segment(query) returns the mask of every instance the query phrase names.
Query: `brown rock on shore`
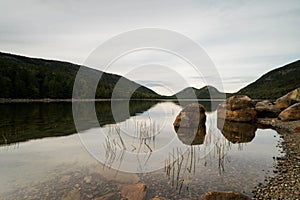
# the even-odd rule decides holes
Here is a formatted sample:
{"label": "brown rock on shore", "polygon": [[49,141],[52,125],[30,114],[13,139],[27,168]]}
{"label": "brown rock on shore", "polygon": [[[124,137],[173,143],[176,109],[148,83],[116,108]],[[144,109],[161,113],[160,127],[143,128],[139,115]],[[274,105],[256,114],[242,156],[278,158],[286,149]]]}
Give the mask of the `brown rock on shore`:
{"label": "brown rock on shore", "polygon": [[218,118],[223,119],[230,121],[241,122],[254,122],[256,119],[257,113],[255,109],[255,103],[247,96],[233,96],[229,98],[228,98],[225,103],[220,104],[217,111]]}
{"label": "brown rock on shore", "polygon": [[257,116],[259,117],[263,117],[274,118],[278,117],[278,116],[281,111],[281,110],[274,105],[268,100],[266,100],[256,103],[255,108],[255,109],[257,112]]}
{"label": "brown rock on shore", "polygon": [[275,105],[277,108],[281,109],[285,109],[294,104],[295,103],[296,103],[300,102],[300,88],[298,88],[281,97],[276,100]]}
{"label": "brown rock on shore", "polygon": [[291,121],[300,120],[300,103],[297,103],[289,107],[283,111],[279,114],[279,119],[281,119],[283,121]]}

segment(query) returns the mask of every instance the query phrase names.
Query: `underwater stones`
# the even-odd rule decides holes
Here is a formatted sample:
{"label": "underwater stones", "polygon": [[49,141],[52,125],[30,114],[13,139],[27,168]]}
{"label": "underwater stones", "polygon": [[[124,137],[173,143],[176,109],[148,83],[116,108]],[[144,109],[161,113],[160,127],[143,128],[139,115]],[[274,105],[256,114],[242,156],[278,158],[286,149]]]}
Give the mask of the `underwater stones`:
{"label": "underwater stones", "polygon": [[126,185],[122,186],[120,190],[121,192],[121,196],[127,199],[128,200],[144,200],[146,196],[147,190],[147,186],[145,184],[139,183],[140,184],[136,184]]}
{"label": "underwater stones", "polygon": [[222,192],[210,191],[201,196],[200,200],[250,200],[252,199],[240,193],[236,192]]}

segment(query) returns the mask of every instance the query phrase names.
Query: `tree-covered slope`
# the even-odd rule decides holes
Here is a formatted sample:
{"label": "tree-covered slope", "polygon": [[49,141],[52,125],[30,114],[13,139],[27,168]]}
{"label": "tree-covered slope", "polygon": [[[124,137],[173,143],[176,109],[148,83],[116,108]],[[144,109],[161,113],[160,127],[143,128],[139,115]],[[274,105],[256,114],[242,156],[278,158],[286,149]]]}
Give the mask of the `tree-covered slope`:
{"label": "tree-covered slope", "polygon": [[237,95],[238,94],[248,95],[249,97],[259,99],[276,99],[297,88],[300,87],[300,60],[294,62],[273,70],[267,73],[254,82],[245,87],[238,91]]}
{"label": "tree-covered slope", "polygon": [[[80,66],[70,63],[65,62],[32,58],[10,54],[0,52],[0,86],[1,90],[0,94],[0,98],[23,99],[40,99],[44,98],[61,99],[67,99],[72,98],[74,81]],[[126,92],[133,88],[138,88],[131,97],[134,98],[156,98],[160,96],[155,92],[147,88],[125,78],[115,74],[103,73],[96,92],[96,98],[110,98],[116,83],[122,78],[123,85],[120,91],[119,89],[117,96],[121,98],[125,96]],[[100,73],[102,72],[90,69],[90,73]]]}

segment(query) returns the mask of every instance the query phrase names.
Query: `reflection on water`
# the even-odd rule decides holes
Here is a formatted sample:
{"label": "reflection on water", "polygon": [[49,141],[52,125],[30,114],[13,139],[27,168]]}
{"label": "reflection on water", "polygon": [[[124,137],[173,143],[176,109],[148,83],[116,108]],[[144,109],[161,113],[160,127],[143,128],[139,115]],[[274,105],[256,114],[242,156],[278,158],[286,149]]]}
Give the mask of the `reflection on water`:
{"label": "reflection on water", "polygon": [[[0,104],[1,115],[0,116],[0,145],[13,143],[47,137],[65,136],[76,133],[72,112],[72,103],[14,103],[10,104]],[[107,101],[97,102],[96,103],[95,107],[98,119],[98,122],[88,121],[83,117],[89,115],[88,109],[84,109],[90,102],[82,102],[79,104],[83,107],[82,118],[85,129],[96,127],[98,123],[102,126],[108,124],[115,123],[111,110],[111,102]],[[131,116],[141,113],[147,110],[157,102],[151,101],[131,101],[130,103],[129,112]],[[123,107],[126,102],[120,101],[114,104],[116,110]],[[122,121],[126,120],[126,116],[121,111],[118,119]]]}
{"label": "reflection on water", "polygon": [[177,128],[179,127],[174,127],[175,130],[180,141],[185,144],[188,145],[200,145],[204,143],[204,141],[206,133],[206,127],[204,126],[205,127],[191,128],[187,128],[183,127]]}
{"label": "reflection on water", "polygon": [[[72,191],[79,185],[81,189],[81,197],[85,199],[92,199],[111,192],[116,193],[119,186],[128,183],[144,182],[148,187],[148,197],[163,196],[172,199],[188,198],[195,199],[208,190],[231,190],[243,192],[251,196],[251,191],[255,185],[264,180],[267,170],[272,171],[273,157],[278,155],[277,143],[279,138],[276,132],[272,130],[262,130],[248,124],[229,123],[225,122],[222,131],[218,130],[215,112],[207,112],[207,120],[205,129],[174,130],[173,122],[182,107],[172,102],[143,102],[130,103],[130,117],[123,116],[119,122],[114,122],[110,108],[110,102],[101,102],[96,105],[97,114],[101,127],[96,128],[94,122],[86,122],[86,128],[79,135],[68,135],[75,132],[74,124],[72,120],[72,106],[66,103],[44,104],[12,104],[0,105],[1,111],[6,114],[0,118],[0,132],[7,140],[1,139],[1,143],[20,142],[18,147],[13,149],[9,146],[0,146],[0,189],[0,196],[10,199],[19,199],[25,196],[43,195],[50,192],[54,199],[58,199]],[[124,169],[135,171],[157,170],[150,173],[127,174],[117,169]],[[92,150],[91,155],[101,161],[102,165],[89,155],[85,149]],[[50,137],[46,139],[26,141],[32,139]],[[53,137],[62,135],[66,137]],[[81,145],[85,143],[85,148]]]}
{"label": "reflection on water", "polygon": [[218,127],[226,139],[232,143],[246,143],[250,142],[254,139],[257,128],[256,124],[248,123],[234,122],[226,121],[219,119],[218,120]]}

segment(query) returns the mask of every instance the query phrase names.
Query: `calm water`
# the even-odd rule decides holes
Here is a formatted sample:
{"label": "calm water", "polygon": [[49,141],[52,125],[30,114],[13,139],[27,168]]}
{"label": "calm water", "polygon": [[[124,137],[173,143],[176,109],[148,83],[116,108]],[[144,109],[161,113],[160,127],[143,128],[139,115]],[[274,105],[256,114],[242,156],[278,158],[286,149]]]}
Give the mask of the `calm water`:
{"label": "calm water", "polygon": [[[97,122],[83,116],[79,134],[74,134],[77,132],[74,124],[72,112],[72,104],[68,103],[34,104],[1,104],[0,129],[0,199],[58,199],[65,197],[92,199],[110,193],[116,193],[121,185],[142,182],[148,186],[147,199],[157,195],[173,199],[186,197],[192,199],[201,195],[208,190],[239,191],[251,196],[251,192],[256,185],[264,180],[266,176],[272,175],[273,156],[280,156],[280,149],[276,146],[280,138],[276,131],[257,129],[254,125],[231,123],[225,123],[222,131],[219,130],[221,124],[216,120],[215,105],[212,109],[207,102],[202,102],[208,108],[206,130],[198,130],[201,136],[194,138],[193,132],[176,133],[172,124],[182,107],[172,102],[158,102],[150,101],[130,102],[128,113],[122,112],[122,108],[126,107],[126,103],[121,101],[113,106],[120,109],[118,116],[114,118],[110,102],[100,102],[96,103]],[[80,113],[84,116],[89,116],[88,108],[86,113]],[[81,103],[84,108],[86,103]]]}

